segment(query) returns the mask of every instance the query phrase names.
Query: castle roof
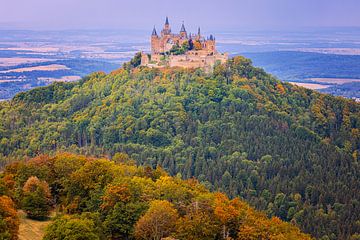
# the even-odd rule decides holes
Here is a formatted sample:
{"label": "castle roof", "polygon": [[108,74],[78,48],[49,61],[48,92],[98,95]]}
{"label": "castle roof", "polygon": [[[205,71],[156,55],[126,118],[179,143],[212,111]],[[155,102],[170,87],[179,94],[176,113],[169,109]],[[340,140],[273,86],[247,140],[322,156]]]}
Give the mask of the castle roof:
{"label": "castle roof", "polygon": [[154,27],[152,32],[152,36],[158,36],[157,33],[155,26]]}
{"label": "castle roof", "polygon": [[202,35],[201,34],[200,27],[198,27],[198,36]]}
{"label": "castle roof", "polygon": [[167,16],[166,18],[165,25],[169,25],[169,21]]}
{"label": "castle roof", "polygon": [[180,32],[186,32],[185,25],[184,27],[184,23],[183,21]]}

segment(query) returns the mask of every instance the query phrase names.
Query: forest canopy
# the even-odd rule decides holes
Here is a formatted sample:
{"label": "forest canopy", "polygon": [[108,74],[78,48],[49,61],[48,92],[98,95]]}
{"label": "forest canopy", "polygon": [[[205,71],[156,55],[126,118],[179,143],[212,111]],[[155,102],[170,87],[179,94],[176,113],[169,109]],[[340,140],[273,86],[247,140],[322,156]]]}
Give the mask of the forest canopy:
{"label": "forest canopy", "polygon": [[[135,166],[132,161],[114,163],[108,159],[92,158],[65,153],[61,153],[52,157],[41,155],[32,159],[25,163],[19,162],[8,165],[0,178],[0,182],[3,186],[0,199],[0,229],[5,231],[0,233],[1,239],[16,239],[18,225],[13,202],[22,208],[21,202],[28,197],[27,193],[38,191],[39,187],[52,190],[45,195],[52,203],[52,207],[58,209],[58,214],[47,228],[43,239],[47,240],[60,239],[86,239],[90,240],[111,239],[154,239],[158,240],[168,237],[179,239],[292,239],[311,239],[309,235],[304,234],[296,227],[282,221],[276,217],[268,218],[262,213],[256,211],[243,201],[237,198],[231,200],[222,193],[211,193],[204,186],[194,179],[183,180],[178,177],[171,177],[160,167],[153,169],[148,166]],[[36,207],[43,200],[33,199],[31,204]],[[27,202],[26,207],[30,206]]]}

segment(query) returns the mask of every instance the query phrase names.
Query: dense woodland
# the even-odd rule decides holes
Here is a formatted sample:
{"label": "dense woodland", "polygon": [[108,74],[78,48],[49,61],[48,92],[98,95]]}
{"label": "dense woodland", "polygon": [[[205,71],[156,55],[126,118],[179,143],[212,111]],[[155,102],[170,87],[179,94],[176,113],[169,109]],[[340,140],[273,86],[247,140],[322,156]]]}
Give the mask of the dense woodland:
{"label": "dense woodland", "polygon": [[41,155],[25,163],[14,163],[7,166],[0,179],[0,239],[17,239],[18,222],[15,206],[20,207],[27,212],[28,217],[37,219],[46,218],[52,208],[56,209],[58,214],[46,230],[43,240],[58,240],[62,239],[81,240],[120,239],[159,240],[164,238],[189,240],[202,239],[237,239],[241,240],[256,239],[297,239],[302,240],[311,239],[309,235],[304,234],[296,227],[282,221],[276,217],[269,219],[262,213],[256,211],[246,203],[237,198],[231,200],[221,193],[211,193],[195,179],[183,180],[179,177],[170,177],[159,167],[154,170],[148,166],[135,167],[134,162],[125,154],[116,154],[113,160],[89,158],[82,156],[63,153],[52,157]]}
{"label": "dense woodland", "polygon": [[200,70],[132,68],[136,60],[111,74],[97,72],[76,83],[58,83],[16,95],[11,101],[0,103],[0,149],[2,164],[44,153],[54,153],[58,151],[67,151],[89,155],[113,157],[116,152],[125,152],[140,165],[147,165],[154,168],[159,165],[172,175],[187,179],[195,176],[201,183],[215,191],[224,191],[231,197],[239,196],[257,208],[266,212],[269,217],[274,216],[297,225],[304,231],[320,239],[358,239],[360,232],[360,168],[359,164],[360,134],[360,105],[353,101],[320,93],[280,82],[260,69],[253,67],[250,60],[242,57],[235,57],[223,65],[217,65],[211,75]]}

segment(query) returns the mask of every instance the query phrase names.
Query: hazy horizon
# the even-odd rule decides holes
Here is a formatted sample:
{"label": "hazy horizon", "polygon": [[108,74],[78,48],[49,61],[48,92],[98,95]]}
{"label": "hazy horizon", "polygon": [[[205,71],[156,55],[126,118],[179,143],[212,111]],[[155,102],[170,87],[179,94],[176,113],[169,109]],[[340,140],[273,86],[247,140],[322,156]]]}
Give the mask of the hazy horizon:
{"label": "hazy horizon", "polygon": [[45,30],[107,29],[130,30],[147,30],[154,25],[160,30],[164,22],[165,16],[169,16],[170,22],[175,32],[183,20],[190,30],[196,29],[198,25],[205,29],[212,30],[236,31],[241,30],[280,30],[324,28],[360,27],[360,15],[358,11],[360,7],[360,2],[356,0],[339,1],[335,0],[319,0],[315,1],[307,0],[300,1],[278,0],[232,0],[197,2],[186,0],[175,2],[168,0],[159,0],[152,2],[141,0],[134,0],[130,2],[111,0],[104,2],[93,0],[6,0],[1,4],[2,10],[0,16],[0,29]]}

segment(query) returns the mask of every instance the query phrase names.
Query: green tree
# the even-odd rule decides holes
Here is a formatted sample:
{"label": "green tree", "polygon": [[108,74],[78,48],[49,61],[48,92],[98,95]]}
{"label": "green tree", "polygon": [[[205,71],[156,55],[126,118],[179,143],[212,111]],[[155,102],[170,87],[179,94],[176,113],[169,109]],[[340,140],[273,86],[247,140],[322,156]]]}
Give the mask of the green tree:
{"label": "green tree", "polygon": [[100,239],[93,221],[89,219],[81,219],[76,217],[66,216],[61,216],[54,220],[47,228],[44,235],[43,239],[46,240],[98,240]]}
{"label": "green tree", "polygon": [[107,214],[104,223],[104,230],[107,236],[112,239],[130,239],[133,235],[134,231],[134,227],[136,223],[147,207],[145,203],[134,203],[132,202],[128,203],[118,202]]}
{"label": "green tree", "polygon": [[23,188],[23,192],[22,205],[22,209],[27,213],[28,217],[36,219],[41,219],[45,218],[49,215],[51,207],[51,195],[50,190],[48,185],[45,181],[41,181],[36,177],[30,177],[26,182]]}

